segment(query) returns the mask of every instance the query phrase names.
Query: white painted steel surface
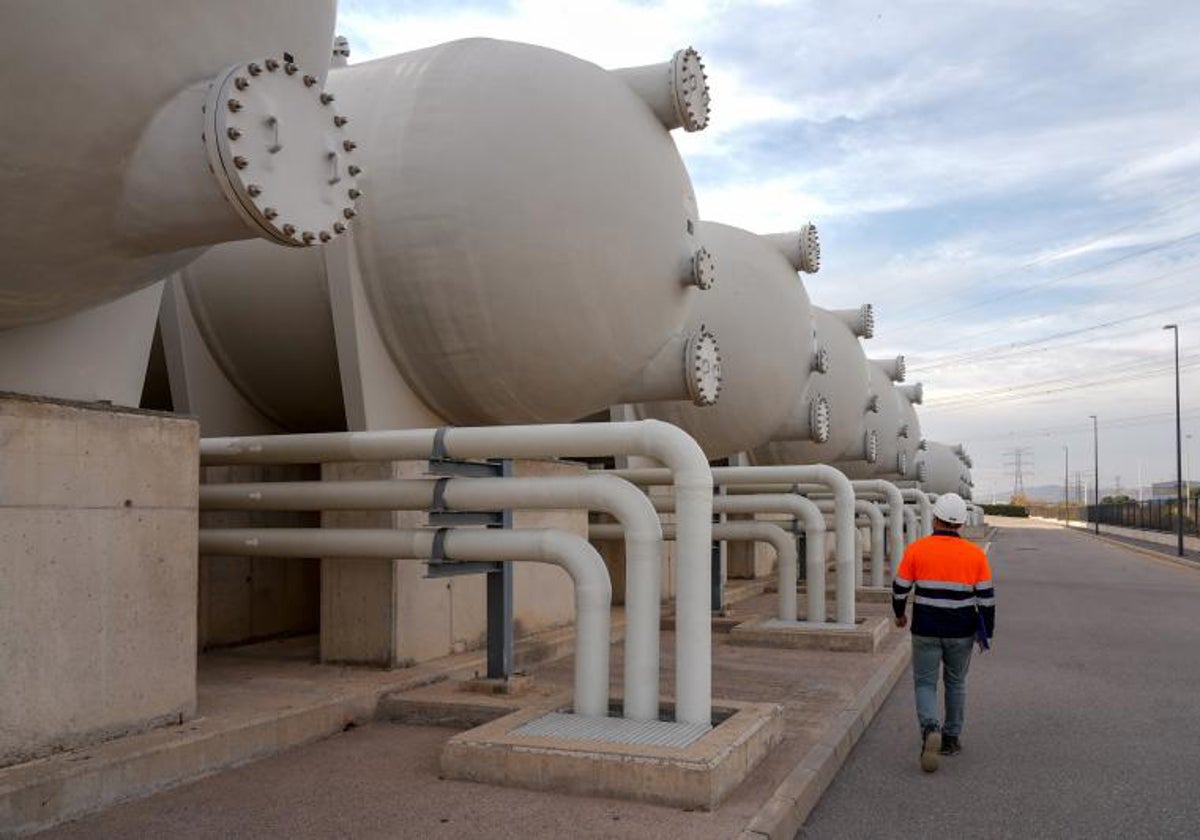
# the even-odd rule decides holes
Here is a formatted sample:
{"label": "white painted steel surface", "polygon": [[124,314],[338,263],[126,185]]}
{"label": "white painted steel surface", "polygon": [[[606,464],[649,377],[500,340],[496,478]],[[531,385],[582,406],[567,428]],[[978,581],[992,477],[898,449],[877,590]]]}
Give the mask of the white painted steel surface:
{"label": "white painted steel surface", "polygon": [[[319,80],[324,78],[333,32],[335,0],[222,0],[172,5],[168,12],[155,0],[54,0],[12,0],[5,2],[0,37],[3,85],[0,107],[9,129],[0,142],[0,249],[5,253],[6,271],[0,285],[0,329],[56,318],[116,299],[162,278],[199,255],[169,236],[157,240],[153,228],[160,220],[138,213],[141,199],[151,200],[157,191],[178,191],[185,182],[201,184],[198,193],[171,193],[181,199],[163,207],[189,216],[199,232],[194,244],[255,236],[220,195],[207,169],[199,131],[188,135],[178,157],[146,159],[161,171],[130,167],[139,143],[162,107],[186,87],[210,79],[232,65],[289,51]],[[191,168],[183,167],[182,151],[189,150]],[[207,220],[200,218],[202,204],[213,211]]]}
{"label": "white painted steel surface", "polygon": [[[710,458],[723,457],[764,444],[793,414],[809,381],[812,362],[812,308],[802,281],[780,252],[761,236],[727,225],[701,221],[697,227],[697,237],[716,262],[720,278],[710,291],[694,296],[687,316],[688,332],[705,327],[714,331],[721,348],[722,394],[714,406],[698,406],[679,401],[647,403],[634,406],[638,416],[667,420],[695,437]],[[803,427],[794,429],[793,436],[816,436],[805,413]]]}

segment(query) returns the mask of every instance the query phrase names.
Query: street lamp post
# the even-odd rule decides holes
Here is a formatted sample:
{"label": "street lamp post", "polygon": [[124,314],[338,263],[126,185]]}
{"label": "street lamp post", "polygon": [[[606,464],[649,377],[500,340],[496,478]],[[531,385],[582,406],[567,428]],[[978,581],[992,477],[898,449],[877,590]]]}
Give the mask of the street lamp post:
{"label": "street lamp post", "polygon": [[1177,478],[1177,533],[1178,541],[1177,554],[1182,557],[1184,553],[1184,524],[1185,512],[1183,492],[1182,459],[1181,417],[1180,406],[1180,390],[1178,336],[1178,324],[1168,324],[1162,328],[1172,330],[1174,338],[1175,401],[1176,432]]}
{"label": "street lamp post", "polygon": [[1088,415],[1093,420],[1094,440],[1094,529],[1097,536],[1100,532],[1099,525],[1100,510],[1099,512],[1099,487],[1098,464],[1098,423],[1096,415]]}
{"label": "street lamp post", "polygon": [[1069,479],[1069,453],[1068,446],[1064,444],[1064,519],[1065,525],[1069,527],[1070,519]]}

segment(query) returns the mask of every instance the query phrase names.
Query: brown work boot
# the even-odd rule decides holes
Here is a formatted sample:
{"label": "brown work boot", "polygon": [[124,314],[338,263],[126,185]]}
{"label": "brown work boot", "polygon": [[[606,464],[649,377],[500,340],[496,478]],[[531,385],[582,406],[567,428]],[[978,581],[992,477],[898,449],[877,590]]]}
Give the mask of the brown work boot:
{"label": "brown work boot", "polygon": [[942,745],[941,732],[935,727],[931,726],[923,729],[922,740],[922,749],[920,757],[920,763],[922,770],[928,773],[935,772],[939,767],[939,754]]}

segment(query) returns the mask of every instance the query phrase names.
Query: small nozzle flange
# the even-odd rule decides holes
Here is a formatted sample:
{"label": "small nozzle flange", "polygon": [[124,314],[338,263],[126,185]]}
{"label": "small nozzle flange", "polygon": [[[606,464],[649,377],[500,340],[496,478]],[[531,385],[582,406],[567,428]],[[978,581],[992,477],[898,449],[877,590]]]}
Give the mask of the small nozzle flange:
{"label": "small nozzle flange", "polygon": [[696,132],[704,129],[708,124],[710,112],[710,95],[703,63],[697,51],[690,46],[675,53],[671,62],[671,88],[676,112],[680,125],[688,132]]}
{"label": "small nozzle flange", "polygon": [[821,374],[828,374],[830,367],[830,354],[827,348],[822,346],[817,348],[813,355],[812,362],[812,371]]}
{"label": "small nozzle flange", "polygon": [[826,443],[830,439],[832,428],[832,415],[830,403],[824,395],[817,394],[810,403],[810,435],[812,440],[818,443]]}
{"label": "small nozzle flange", "polygon": [[879,453],[878,434],[876,430],[870,430],[866,433],[865,448],[865,460],[869,463],[873,464],[877,462]]}
{"label": "small nozzle flange", "polygon": [[820,244],[816,226],[810,222],[803,225],[799,230],[782,233],[762,235],[762,236],[784,256],[796,271],[807,273],[817,273],[820,267]]}
{"label": "small nozzle flange", "polygon": [[716,280],[717,269],[715,260],[710,252],[705,247],[700,247],[694,254],[691,261],[690,283],[700,289],[706,291],[712,288]]}
{"label": "small nozzle flange", "polygon": [[715,335],[702,324],[700,329],[689,338],[685,346],[685,374],[689,395],[696,406],[709,406],[715,404],[719,397],[722,385],[721,359],[719,347]]}
{"label": "small nozzle flange", "polygon": [[917,480],[922,483],[928,482],[928,465],[923,461],[917,462]]}
{"label": "small nozzle flange", "polygon": [[908,472],[908,462],[907,453],[903,450],[897,453],[897,471],[900,476],[907,476]]}

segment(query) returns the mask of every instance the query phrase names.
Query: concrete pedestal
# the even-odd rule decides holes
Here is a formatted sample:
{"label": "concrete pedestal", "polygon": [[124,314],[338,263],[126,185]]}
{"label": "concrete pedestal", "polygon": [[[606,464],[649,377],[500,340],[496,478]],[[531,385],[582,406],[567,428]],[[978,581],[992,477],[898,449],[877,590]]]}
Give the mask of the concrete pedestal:
{"label": "concrete pedestal", "polygon": [[190,717],[194,713],[197,621],[197,544],[198,424],[187,418],[98,405],[67,403],[0,394],[0,742],[0,766]]}

